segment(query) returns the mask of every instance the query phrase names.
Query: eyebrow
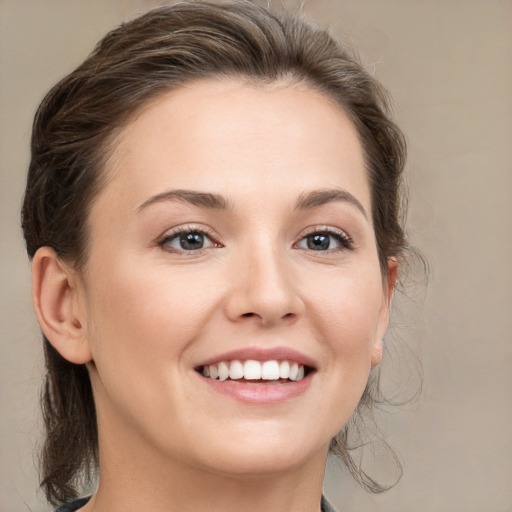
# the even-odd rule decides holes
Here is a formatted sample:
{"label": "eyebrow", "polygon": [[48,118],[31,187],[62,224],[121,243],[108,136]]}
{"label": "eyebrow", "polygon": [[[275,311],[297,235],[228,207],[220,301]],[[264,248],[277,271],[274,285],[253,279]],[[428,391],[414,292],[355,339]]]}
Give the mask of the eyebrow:
{"label": "eyebrow", "polygon": [[298,200],[296,205],[296,209],[309,209],[314,208],[336,201],[346,202],[355,206],[368,221],[368,215],[365,209],[359,200],[346,190],[340,189],[322,189],[320,190],[315,190],[301,195]]}
{"label": "eyebrow", "polygon": [[[179,190],[170,190],[153,196],[148,199],[137,208],[137,213],[154,204],[167,201],[178,200],[191,204],[195,206],[210,209],[228,209],[229,205],[227,199],[218,194],[187,190],[177,189]],[[296,203],[295,209],[309,209],[316,208],[334,201],[348,202],[353,205],[368,219],[367,212],[361,203],[349,192],[341,189],[321,189],[301,194]]]}
{"label": "eyebrow", "polygon": [[152,196],[137,208],[137,212],[139,212],[154,204],[171,200],[179,200],[193,205],[199,207],[210,209],[228,209],[228,201],[221,195],[190,190],[171,190]]}

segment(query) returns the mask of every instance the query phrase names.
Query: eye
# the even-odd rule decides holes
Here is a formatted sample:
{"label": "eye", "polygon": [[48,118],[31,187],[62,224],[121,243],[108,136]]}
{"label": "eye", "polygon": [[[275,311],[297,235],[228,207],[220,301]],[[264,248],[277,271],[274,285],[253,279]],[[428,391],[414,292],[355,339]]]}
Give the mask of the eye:
{"label": "eye", "polygon": [[321,230],[323,231],[317,231],[310,233],[300,240],[297,245],[299,248],[317,251],[327,251],[341,249],[352,249],[352,243],[348,235],[341,231]]}
{"label": "eye", "polygon": [[197,229],[184,229],[167,235],[159,241],[159,245],[165,249],[175,252],[190,252],[199,251],[216,245],[212,240],[208,234],[201,230]]}

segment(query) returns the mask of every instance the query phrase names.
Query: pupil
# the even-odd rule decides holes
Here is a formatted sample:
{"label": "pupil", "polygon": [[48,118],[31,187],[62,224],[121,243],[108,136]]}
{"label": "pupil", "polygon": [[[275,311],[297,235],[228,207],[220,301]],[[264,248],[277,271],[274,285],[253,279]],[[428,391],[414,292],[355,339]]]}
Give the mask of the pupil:
{"label": "pupil", "polygon": [[330,241],[329,236],[324,234],[316,234],[308,237],[307,244],[309,249],[316,250],[325,250],[329,249]]}
{"label": "pupil", "polygon": [[193,233],[188,233],[180,237],[180,244],[184,250],[193,250],[202,249],[204,242],[204,236],[200,233],[195,232]]}

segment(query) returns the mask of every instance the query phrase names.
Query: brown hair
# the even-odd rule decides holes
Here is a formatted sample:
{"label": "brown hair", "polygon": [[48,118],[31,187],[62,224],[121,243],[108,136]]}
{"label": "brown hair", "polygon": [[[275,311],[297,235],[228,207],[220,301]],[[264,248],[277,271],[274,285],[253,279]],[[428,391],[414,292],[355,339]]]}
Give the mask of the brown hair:
{"label": "brown hair", "polygon": [[[256,81],[272,82],[281,78],[306,84],[334,98],[351,117],[357,129],[364,149],[372,195],[372,213],[381,267],[386,270],[388,257],[401,257],[407,248],[402,224],[403,202],[400,186],[405,157],[404,136],[391,120],[385,91],[361,66],[351,51],[333,40],[328,33],[294,17],[275,14],[246,1],[232,3],[184,2],[153,10],[107,34],[86,61],[52,88],[40,105],[34,120],[31,148],[32,155],[22,213],[22,222],[29,258],[42,246],[52,247],[61,259],[79,270],[87,260],[87,218],[93,199],[102,186],[103,168],[118,129],[127,123],[134,113],[157,95],[191,81],[212,77],[237,76]],[[75,497],[81,480],[92,475],[98,462],[97,430],[94,402],[86,366],[73,364],[63,359],[45,337],[46,378],[42,399],[46,436],[41,459],[42,485],[50,502],[56,504]],[[369,490],[379,492],[384,489],[352,459],[348,444],[349,434],[347,425],[332,442],[331,448],[340,455],[358,481]],[[375,373],[373,374],[351,423],[381,397]]]}

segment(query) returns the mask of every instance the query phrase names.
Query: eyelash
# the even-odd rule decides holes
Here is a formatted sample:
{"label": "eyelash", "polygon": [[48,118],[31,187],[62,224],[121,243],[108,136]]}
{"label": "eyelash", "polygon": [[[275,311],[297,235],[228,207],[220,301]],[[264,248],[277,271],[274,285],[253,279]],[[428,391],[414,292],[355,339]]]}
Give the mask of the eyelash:
{"label": "eyelash", "polygon": [[347,233],[342,230],[325,226],[320,227],[313,227],[308,229],[301,237],[299,241],[295,245],[305,240],[312,235],[326,235],[335,239],[335,241],[341,246],[339,247],[326,249],[321,251],[312,249],[305,249],[314,252],[332,253],[338,251],[353,250],[354,246],[353,240],[351,238]]}
{"label": "eyelash", "polygon": [[[212,231],[210,230],[193,226],[189,226],[186,228],[178,228],[171,232],[166,234],[158,240],[157,244],[164,250],[175,254],[184,255],[198,255],[203,253],[203,251],[212,247],[223,247],[215,241],[215,237]],[[179,249],[171,247],[170,243],[176,239],[187,235],[189,234],[198,234],[209,240],[211,244],[207,247],[203,247],[193,250]]]}
{"label": "eyelash", "polygon": [[[162,249],[176,254],[185,255],[198,255],[203,253],[203,251],[212,247],[218,248],[223,246],[215,241],[215,237],[211,231],[206,229],[193,226],[189,226],[186,228],[178,228],[159,239],[157,243]],[[344,231],[330,227],[313,227],[301,236],[300,240],[293,245],[296,246],[310,237],[314,235],[324,235],[333,238],[340,246],[333,248],[328,248],[324,250],[316,250],[309,247],[298,247],[296,248],[317,252],[330,253],[353,249],[353,241]],[[210,240],[211,245],[192,250],[180,249],[171,247],[170,243],[176,239],[187,235],[188,234],[198,234]]]}

